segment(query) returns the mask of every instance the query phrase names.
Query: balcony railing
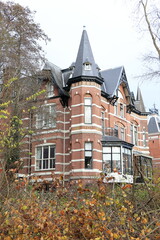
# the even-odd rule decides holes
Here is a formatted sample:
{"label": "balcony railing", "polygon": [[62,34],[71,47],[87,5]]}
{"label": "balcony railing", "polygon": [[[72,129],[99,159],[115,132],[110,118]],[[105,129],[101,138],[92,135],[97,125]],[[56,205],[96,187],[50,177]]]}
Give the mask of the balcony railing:
{"label": "balcony railing", "polygon": [[105,128],[104,127],[103,132],[104,137],[105,135],[118,137],[118,130],[114,128]]}

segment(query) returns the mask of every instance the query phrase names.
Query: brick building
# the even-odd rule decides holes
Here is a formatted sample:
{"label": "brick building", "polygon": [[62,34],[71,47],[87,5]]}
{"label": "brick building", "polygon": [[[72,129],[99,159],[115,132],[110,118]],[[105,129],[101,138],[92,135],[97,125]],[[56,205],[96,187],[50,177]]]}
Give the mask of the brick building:
{"label": "brick building", "polygon": [[150,109],[150,113],[148,125],[149,142],[149,146],[150,154],[153,158],[153,168],[160,168],[160,118],[158,114],[158,109],[155,108],[155,105],[154,108]]}
{"label": "brick building", "polygon": [[21,173],[35,175],[50,180],[53,172],[56,176],[63,175],[66,181],[82,179],[87,182],[91,181],[99,176],[102,171],[108,177],[113,176],[116,182],[132,182],[135,175],[135,181],[141,182],[144,175],[150,178],[152,173],[152,160],[149,155],[147,117],[148,113],[145,110],[140,90],[138,89],[136,99],[130,90],[124,67],[119,67],[101,71],[95,62],[91,47],[86,30],[83,30],[76,61],[70,67],[62,69],[47,61],[40,77],[42,84],[42,88],[46,88],[46,97],[42,102],[41,109],[34,118],[36,130],[34,134],[26,140],[26,149],[32,152],[32,156],[24,158],[24,165]]}

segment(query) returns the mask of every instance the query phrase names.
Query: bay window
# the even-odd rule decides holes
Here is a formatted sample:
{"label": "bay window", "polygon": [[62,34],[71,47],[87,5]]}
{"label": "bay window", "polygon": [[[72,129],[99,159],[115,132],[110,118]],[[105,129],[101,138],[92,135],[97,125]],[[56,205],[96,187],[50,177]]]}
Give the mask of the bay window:
{"label": "bay window", "polygon": [[103,170],[106,170],[108,172],[113,172],[111,171],[116,170],[120,172],[121,172],[121,148],[119,147],[114,147],[110,146],[112,147],[103,147]]}
{"label": "bay window", "polygon": [[122,148],[123,158],[123,174],[127,174],[131,175],[132,173],[132,153],[130,149],[126,148]]}
{"label": "bay window", "polygon": [[103,171],[106,173],[110,173],[116,171],[122,174],[125,174],[132,175],[132,150],[123,146],[104,146],[103,149]]}

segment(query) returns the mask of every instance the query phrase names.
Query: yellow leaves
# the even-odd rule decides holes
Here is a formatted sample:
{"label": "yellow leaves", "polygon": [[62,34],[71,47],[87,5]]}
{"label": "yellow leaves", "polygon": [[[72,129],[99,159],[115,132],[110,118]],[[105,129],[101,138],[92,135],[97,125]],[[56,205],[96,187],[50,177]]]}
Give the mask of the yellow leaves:
{"label": "yellow leaves", "polygon": [[[46,90],[42,90],[26,98],[26,101],[34,100],[35,99],[40,95],[46,92]],[[29,111],[31,110],[30,108]]]}
{"label": "yellow leaves", "polygon": [[20,208],[25,211],[26,210],[28,209],[28,206],[25,205]]}
{"label": "yellow leaves", "polygon": [[3,240],[11,240],[13,239],[9,236],[7,236],[3,238],[5,239]]}
{"label": "yellow leaves", "polygon": [[119,239],[120,237],[117,233],[113,233],[113,238],[115,239]]}
{"label": "yellow leaves", "polygon": [[[147,214],[151,214],[140,209],[135,214],[134,212],[136,208],[133,209],[133,203],[130,197],[124,199],[122,195],[124,190],[120,189],[121,193],[120,197],[116,195],[108,194],[108,188],[104,197],[100,199],[98,194],[100,189],[88,192],[84,191],[79,192],[77,189],[73,188],[71,192],[68,188],[62,188],[58,185],[57,191],[53,191],[51,195],[47,193],[43,194],[32,191],[28,193],[25,192],[23,197],[17,200],[7,200],[4,207],[5,209],[0,215],[0,219],[4,219],[0,227],[0,233],[5,234],[5,229],[18,239],[22,240],[31,239],[35,240],[38,239],[50,240],[54,239],[61,240],[79,239],[102,240],[108,239],[109,240],[123,239],[140,240],[159,239],[155,237],[158,236],[157,231],[154,238],[153,231],[159,228],[160,224],[159,220],[155,221],[156,216],[154,212],[154,218],[150,218]],[[17,185],[17,181],[13,184]],[[16,198],[16,194],[14,194],[14,198]],[[27,179],[23,181],[26,183]]]}
{"label": "yellow leaves", "polygon": [[141,219],[141,223],[145,224],[149,222],[148,221],[147,218],[142,217],[144,218]]}
{"label": "yellow leaves", "polygon": [[99,212],[98,215],[99,219],[103,221],[107,220],[106,219],[105,214],[104,212]]}
{"label": "yellow leaves", "polygon": [[137,223],[140,219],[140,217],[137,217],[136,219]]}
{"label": "yellow leaves", "polygon": [[123,205],[120,210],[121,211],[125,213],[127,212],[127,207],[126,209]]}
{"label": "yellow leaves", "polygon": [[0,103],[0,108],[8,107],[9,105],[9,103],[10,105],[12,101],[7,101],[9,102],[5,102],[1,104]]}
{"label": "yellow leaves", "polygon": [[6,116],[1,114],[0,117],[2,119],[7,119],[9,117]]}
{"label": "yellow leaves", "polygon": [[8,80],[6,84],[3,85],[6,87],[10,87],[11,84],[17,80],[19,79],[17,78],[12,78]]}

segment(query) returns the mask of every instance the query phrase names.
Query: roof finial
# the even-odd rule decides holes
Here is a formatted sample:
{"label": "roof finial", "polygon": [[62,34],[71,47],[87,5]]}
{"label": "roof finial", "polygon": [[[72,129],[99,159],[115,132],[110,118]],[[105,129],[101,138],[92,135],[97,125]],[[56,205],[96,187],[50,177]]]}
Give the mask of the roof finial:
{"label": "roof finial", "polygon": [[86,28],[85,24],[83,27],[83,30],[87,29]]}

